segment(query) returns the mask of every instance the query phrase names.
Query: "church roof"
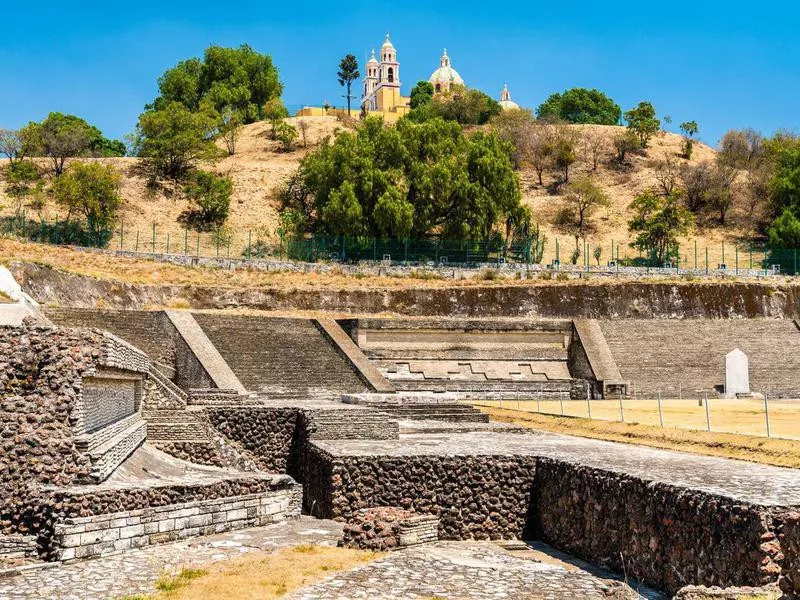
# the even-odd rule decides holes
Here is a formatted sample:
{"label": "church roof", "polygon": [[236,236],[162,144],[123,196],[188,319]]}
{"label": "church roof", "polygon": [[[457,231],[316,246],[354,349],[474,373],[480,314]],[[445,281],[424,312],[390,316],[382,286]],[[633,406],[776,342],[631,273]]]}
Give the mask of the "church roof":
{"label": "church roof", "polygon": [[371,56],[367,63],[368,64],[378,64],[378,62],[375,55],[375,50],[373,49],[371,53]]}
{"label": "church roof", "polygon": [[507,85],[506,83],[501,93],[501,99],[499,103],[502,109],[505,110],[518,109],[519,105],[511,100],[511,95]]}
{"label": "church roof", "polygon": [[440,61],[440,67],[434,71],[428,81],[435,86],[438,83],[454,84],[459,85],[464,85],[464,81],[456,70],[452,68],[449,57],[445,48]]}
{"label": "church roof", "polygon": [[390,49],[394,50],[394,47],[392,43],[389,38],[389,32],[388,34],[387,32],[385,41],[382,46],[382,50]]}

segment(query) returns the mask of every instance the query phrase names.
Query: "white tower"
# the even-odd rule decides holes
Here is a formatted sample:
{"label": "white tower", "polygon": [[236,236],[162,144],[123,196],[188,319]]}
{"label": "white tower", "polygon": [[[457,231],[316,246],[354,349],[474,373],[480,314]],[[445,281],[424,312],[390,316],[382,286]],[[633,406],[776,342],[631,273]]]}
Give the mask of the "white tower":
{"label": "white tower", "polygon": [[389,38],[389,34],[387,32],[385,42],[381,48],[381,52],[379,70],[379,83],[384,86],[400,88],[399,65],[397,61],[397,54],[395,49]]}
{"label": "white tower", "polygon": [[500,104],[503,110],[510,110],[519,108],[518,104],[512,101],[510,92],[508,88],[507,84],[505,84],[501,94]]}
{"label": "white tower", "polygon": [[373,111],[377,108],[376,103],[375,92],[378,82],[380,65],[376,58],[374,49],[372,51],[371,56],[366,65],[364,83],[364,93],[362,99],[362,105],[368,111]]}

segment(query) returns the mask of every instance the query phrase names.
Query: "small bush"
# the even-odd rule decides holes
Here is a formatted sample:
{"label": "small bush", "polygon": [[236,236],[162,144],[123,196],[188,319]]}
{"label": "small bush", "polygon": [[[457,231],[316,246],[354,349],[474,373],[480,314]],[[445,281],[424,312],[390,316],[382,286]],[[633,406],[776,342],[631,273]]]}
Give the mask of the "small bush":
{"label": "small bush", "polygon": [[199,231],[207,231],[219,227],[224,223],[228,216],[233,188],[233,181],[228,177],[219,176],[206,171],[198,170],[191,174],[185,187],[184,192],[188,200],[196,205],[195,209],[186,211],[179,217],[179,221],[193,227]]}
{"label": "small bush", "polygon": [[569,273],[563,271],[558,273],[556,279],[559,281],[565,281],[570,279],[570,277]]}
{"label": "small bush", "polygon": [[434,280],[443,279],[442,275],[435,272],[423,269],[422,270],[412,269],[409,274],[409,278],[425,280]]}
{"label": "small bush", "polygon": [[481,271],[478,276],[478,280],[489,281],[495,281],[500,279],[500,274],[498,270],[490,268],[488,268]]}
{"label": "small bush", "polygon": [[187,585],[189,581],[207,575],[208,571],[201,569],[194,569],[184,568],[179,573],[174,576],[170,576],[165,574],[160,576],[156,583],[156,587],[159,591],[169,593],[177,590]]}
{"label": "small bush", "polygon": [[546,281],[550,281],[554,278],[552,272],[548,271],[543,271],[545,272],[540,273],[539,278],[542,280]]}

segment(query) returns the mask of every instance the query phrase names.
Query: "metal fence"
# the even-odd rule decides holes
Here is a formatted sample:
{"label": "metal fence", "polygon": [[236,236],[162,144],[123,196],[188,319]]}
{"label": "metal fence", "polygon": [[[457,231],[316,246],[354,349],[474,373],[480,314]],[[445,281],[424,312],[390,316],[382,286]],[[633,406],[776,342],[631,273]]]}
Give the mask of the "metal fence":
{"label": "metal fence", "polygon": [[756,394],[751,398],[728,399],[703,391],[679,397],[675,394],[658,393],[655,398],[636,398],[620,396],[613,399],[571,399],[568,392],[554,398],[551,394],[541,393],[501,400],[463,400],[477,406],[505,409],[518,412],[646,425],[668,428],[724,433],[742,434],[769,438],[800,439],[800,430],[797,425],[800,420],[800,401],[771,398],[770,393]]}
{"label": "metal fence", "polygon": [[800,271],[800,251],[796,249],[779,249],[750,245],[713,244],[705,245],[694,239],[686,241],[675,248],[669,260],[659,260],[645,250],[633,248],[626,241],[611,240],[601,243],[590,238],[518,238],[507,240],[498,235],[486,240],[451,240],[434,237],[406,240],[319,235],[280,239],[258,230],[238,230],[227,227],[205,232],[154,223],[145,229],[127,227],[125,223],[114,229],[88,229],[81,221],[30,219],[23,215],[0,218],[0,233],[39,242],[111,249],[134,253],[248,259],[274,259],[308,262],[356,263],[363,261],[403,264],[467,265],[501,263],[546,265],[555,270],[570,264],[572,270],[605,271],[634,267],[700,275],[723,272],[735,275],[752,273],[797,275]]}

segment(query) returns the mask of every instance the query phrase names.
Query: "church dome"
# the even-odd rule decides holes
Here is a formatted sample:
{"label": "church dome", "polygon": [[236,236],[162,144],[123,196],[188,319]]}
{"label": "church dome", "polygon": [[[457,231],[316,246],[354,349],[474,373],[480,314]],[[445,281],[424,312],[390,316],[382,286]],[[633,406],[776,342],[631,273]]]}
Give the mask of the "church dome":
{"label": "church dome", "polygon": [[501,99],[499,103],[503,110],[507,110],[518,109],[519,105],[511,100],[511,95],[507,85],[505,85],[501,93]]}
{"label": "church dome", "polygon": [[429,80],[436,91],[447,89],[452,85],[464,85],[464,81],[456,70],[452,68],[449,57],[445,48],[440,61],[440,67],[434,71]]}
{"label": "church dome", "polygon": [[391,41],[390,42],[390,37],[388,33],[387,32],[385,41],[381,49],[384,50],[395,50],[395,49]]}

